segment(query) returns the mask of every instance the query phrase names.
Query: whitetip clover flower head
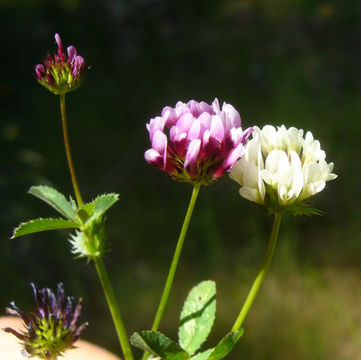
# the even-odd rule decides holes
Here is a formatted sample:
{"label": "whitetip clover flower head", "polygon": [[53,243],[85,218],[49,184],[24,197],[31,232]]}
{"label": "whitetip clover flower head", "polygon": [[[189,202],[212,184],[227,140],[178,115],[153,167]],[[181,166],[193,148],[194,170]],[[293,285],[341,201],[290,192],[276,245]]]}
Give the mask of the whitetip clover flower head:
{"label": "whitetip clover flower head", "polygon": [[26,314],[16,306],[14,302],[9,303],[12,306],[6,309],[8,314],[19,316],[22,320],[26,330],[18,331],[8,327],[4,331],[11,333],[21,340],[23,348],[22,354],[27,357],[37,357],[41,359],[55,359],[68,349],[74,348],[73,344],[78,340],[87,323],[77,326],[77,322],[81,313],[81,298],[74,307],[74,298],[65,295],[62,283],[59,282],[56,295],[50,288],[45,288],[37,290],[34,284],[31,284],[33,290],[36,307],[33,312]]}
{"label": "whitetip clover flower head", "polygon": [[241,127],[241,119],[239,114],[232,105],[225,103],[220,107],[217,97],[210,106],[207,102],[198,102],[191,99],[188,103],[178,102],[174,108],[168,106],[164,107],[161,115],[154,118],[146,125],[149,135],[152,147],[145,152],[145,160],[149,163],[168,173],[174,180],[189,182],[193,184],[209,184],[224,175],[244,153],[244,146],[248,137],[252,133],[252,128],[243,131]]}
{"label": "whitetip clover flower head", "polygon": [[252,138],[247,144],[245,152],[241,159],[234,165],[230,173],[230,177],[242,186],[239,192],[241,196],[255,203],[267,206],[271,212],[284,212],[288,210],[293,213],[302,212],[299,206],[306,199],[323,190],[327,181],[334,179],[338,176],[332,173],[333,163],[325,162],[326,154],[321,148],[319,140],[315,140],[310,130],[303,136],[303,130],[292,127],[287,129],[284,125],[277,128],[267,124],[261,129],[255,126]]}
{"label": "whitetip clover flower head", "polygon": [[35,66],[35,74],[38,82],[54,94],[63,94],[74,90],[82,84],[85,65],[83,57],[78,55],[75,46],[68,46],[66,54],[60,37],[56,32],[55,37],[58,49],[52,56],[48,54],[43,64],[39,64]]}

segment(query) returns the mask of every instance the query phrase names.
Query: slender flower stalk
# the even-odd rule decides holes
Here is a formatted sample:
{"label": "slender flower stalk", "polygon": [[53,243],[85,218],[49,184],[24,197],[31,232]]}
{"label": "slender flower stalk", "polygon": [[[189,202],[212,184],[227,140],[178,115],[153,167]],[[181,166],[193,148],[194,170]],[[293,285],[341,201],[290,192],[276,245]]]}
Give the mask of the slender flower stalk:
{"label": "slender flower stalk", "polygon": [[[146,151],[144,155],[147,162],[167,173],[176,181],[187,182],[194,186],[191,198],[178,240],[176,248],[162,295],[152,327],[152,331],[157,331],[166,307],[185,238],[195,204],[201,185],[208,185],[216,181],[229,171],[237,160],[243,155],[246,142],[253,129],[242,130],[240,115],[232,105],[225,103],[220,107],[217,97],[211,105],[204,102],[198,102],[192,99],[188,103],[178,102],[174,108],[167,106],[163,108],[161,115],[151,119],[146,126],[149,133],[151,148]],[[143,360],[148,356],[146,351],[143,356]]]}
{"label": "slender flower stalk", "polygon": [[200,184],[194,186],[191,198],[189,204],[181,230],[178,240],[176,248],[170,268],[166,282],[158,309],[152,326],[152,330],[154,331],[158,330],[160,322],[164,313],[171,289],[179,260],[182,249],[193,211],[198,195],[200,188]]}
{"label": "slender flower stalk", "polygon": [[[198,185],[194,185],[190,201],[188,207],[181,230],[178,240],[176,248],[171,264],[163,292],[161,298],[152,327],[152,331],[157,331],[164,313],[172,286],[180,256],[189,225],[200,189],[201,184],[196,184]],[[146,360],[148,353],[144,352],[142,360]]]}
{"label": "slender flower stalk", "polygon": [[[127,333],[119,309],[110,280],[105,268],[103,260],[101,256],[98,256],[93,259],[97,272],[100,281],[110,310],[117,333],[123,352],[125,360],[133,360],[133,356],[131,351]],[[68,134],[66,116],[65,93],[61,93],[60,96],[60,103],[62,123],[66,155],[74,190],[78,205],[79,206],[84,205],[78,184],[71,152],[70,143]]]}
{"label": "slender flower stalk", "polygon": [[120,312],[110,280],[104,265],[103,259],[100,257],[96,257],[94,261],[98,276],[101,282],[103,289],[113,320],[117,333],[122,349],[125,360],[133,360],[133,355],[130,346],[127,333],[121,316]]}
{"label": "slender flower stalk", "polygon": [[65,92],[60,95],[60,105],[62,125],[64,141],[65,149],[69,168],[73,186],[77,202],[79,206],[83,205],[83,200],[79,188],[74,165],[72,157],[70,143],[67,126],[66,107],[65,96]]}
{"label": "slender flower stalk", "polygon": [[[85,67],[85,63],[83,57],[79,56],[74,46],[69,46],[65,51],[59,34],[55,34],[55,38],[58,48],[52,57],[49,53],[43,63],[35,66],[35,73],[37,81],[43,86],[53,93],[60,96],[60,107],[65,150],[73,186],[78,207],[82,206],[83,202],[77,179],[74,165],[72,157],[67,125],[65,94],[78,88],[82,85]],[[112,316],[123,352],[125,360],[133,360],[133,356],[129,344],[128,338],[110,280],[105,268],[101,253],[93,258],[96,269]],[[86,241],[90,241],[92,236],[103,238],[103,234],[104,228],[99,223],[95,231],[97,233],[92,233],[93,228],[89,229],[87,233],[83,228],[77,235]]]}
{"label": "slender flower stalk", "polygon": [[[101,256],[93,257],[95,267],[105,295],[113,320],[124,356],[125,360],[133,360],[133,357],[128,339],[128,337],[114,293],[109,277],[105,268],[103,260]],[[74,190],[78,205],[79,206],[84,205],[78,184],[71,152],[70,143],[68,134],[66,116],[65,93],[61,93],[60,96],[60,103],[62,123],[66,155]]]}
{"label": "slender flower stalk", "polygon": [[275,213],[274,217],[272,229],[270,236],[267,250],[260,270],[254,282],[243,306],[232,328],[232,331],[238,331],[241,327],[250,309],[253,304],[256,297],[262,284],[271,262],[276,244],[281,220],[281,214]]}

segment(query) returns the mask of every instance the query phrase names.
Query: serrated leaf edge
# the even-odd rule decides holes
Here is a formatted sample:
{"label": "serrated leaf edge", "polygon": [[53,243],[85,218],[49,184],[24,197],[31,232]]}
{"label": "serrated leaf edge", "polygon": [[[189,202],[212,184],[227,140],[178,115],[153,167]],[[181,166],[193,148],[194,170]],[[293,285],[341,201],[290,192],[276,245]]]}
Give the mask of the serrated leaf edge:
{"label": "serrated leaf edge", "polygon": [[[33,219],[28,221],[22,222],[13,230],[13,235],[9,238],[12,239],[13,239],[19,236],[23,236],[27,235],[29,234],[22,235],[16,235],[17,232],[25,225],[33,223],[39,221],[41,221],[46,220],[44,221],[51,220],[59,220],[68,222],[69,224],[73,224],[73,226],[68,226],[61,228],[59,228],[57,229],[76,228],[80,225],[72,221],[62,218],[43,218],[39,217],[41,218]],[[48,229],[50,230],[43,229],[45,230],[41,230],[33,232],[34,233],[46,231],[57,230],[55,229]],[[32,234],[33,233],[28,233],[30,234],[28,235]]]}

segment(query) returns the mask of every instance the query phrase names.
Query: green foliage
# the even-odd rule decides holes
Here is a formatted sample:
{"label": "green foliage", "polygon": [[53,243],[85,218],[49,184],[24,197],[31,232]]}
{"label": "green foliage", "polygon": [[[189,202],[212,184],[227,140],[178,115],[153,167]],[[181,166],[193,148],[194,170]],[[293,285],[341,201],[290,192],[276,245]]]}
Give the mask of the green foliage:
{"label": "green foliage", "polygon": [[214,323],[216,306],[216,286],[214,281],[203,281],[194,287],[189,293],[186,299],[180,316],[179,337],[179,345],[158,331],[144,331],[140,333],[136,332],[131,337],[131,344],[164,360],[181,360],[185,359],[198,360],[219,360],[228,355],[243,334],[243,328],[239,331],[229,333],[213,348],[197,353],[209,334]]}
{"label": "green foliage", "polygon": [[240,330],[235,332],[231,332],[225,336],[213,350],[208,360],[219,360],[223,358],[230,353],[230,352],[243,334],[243,329]]}
{"label": "green foliage", "polygon": [[212,348],[197,354],[190,359],[194,360],[219,360],[223,358],[228,355],[243,334],[243,329],[239,330],[241,331],[232,332],[226,335],[215,348]]}
{"label": "green foliage", "polygon": [[193,288],[190,292],[184,304],[184,306],[180,316],[179,339],[180,346],[190,354],[194,354],[200,347],[206,339],[210,332],[215,318],[216,306],[216,286],[214,281],[204,281]]}
{"label": "green foliage", "polygon": [[40,218],[36,219],[20,224],[16,229],[15,227],[12,237],[12,239],[17,237],[25,235],[44,231],[51,230],[70,228],[76,228],[80,225],[78,223],[63,219],[56,219],[52,218],[44,219]]}
{"label": "green foliage", "polygon": [[12,238],[42,231],[70,228],[77,229],[75,235],[71,235],[70,243],[72,244],[72,252],[79,257],[86,257],[90,260],[103,255],[105,251],[106,243],[105,218],[105,214],[118,200],[119,195],[114,193],[100,195],[92,202],[79,206],[71,199],[68,201],[63,194],[52,188],[47,186],[34,186],[30,188],[29,193],[46,202],[67,219],[37,219],[22,223],[15,229]]}
{"label": "green foliage", "polygon": [[185,360],[191,357],[176,343],[172,340],[167,337],[163,334],[159,332],[151,331],[143,331],[140,333],[134,333],[131,337],[131,344],[143,350],[151,353],[157,357],[166,360]]}
{"label": "green foliage", "polygon": [[86,205],[92,205],[93,207],[93,211],[91,215],[87,220],[86,223],[90,223],[91,222],[102,217],[109,209],[111,207],[118,201],[120,195],[113,193],[109,194],[104,194],[97,197],[94,201]]}
{"label": "green foliage", "polygon": [[208,360],[209,356],[212,354],[213,350],[214,349],[208,349],[208,350],[201,352],[193,356],[192,356],[191,360]]}
{"label": "green foliage", "polygon": [[46,186],[32,186],[29,191],[29,193],[46,202],[66,218],[75,222],[78,222],[78,219],[71,202],[66,199],[65,196],[53,188]]}

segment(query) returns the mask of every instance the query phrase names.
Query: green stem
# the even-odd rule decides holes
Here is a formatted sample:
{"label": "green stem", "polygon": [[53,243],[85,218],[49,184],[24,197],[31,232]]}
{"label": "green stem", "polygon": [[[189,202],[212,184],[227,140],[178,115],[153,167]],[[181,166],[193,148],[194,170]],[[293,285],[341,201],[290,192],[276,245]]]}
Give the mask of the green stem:
{"label": "green stem", "polygon": [[75,171],[75,169],[72,157],[69,138],[68,131],[67,127],[66,112],[65,93],[61,93],[63,94],[60,94],[60,106],[62,123],[64,142],[66,154],[67,159],[71,177],[74,190],[77,202],[80,207],[83,203],[83,202],[79,188]]}
{"label": "green stem", "polygon": [[263,262],[262,266],[253,284],[245,302],[232,328],[232,331],[237,331],[241,328],[242,324],[248,313],[262,284],[263,281],[271,262],[277,240],[281,219],[281,214],[275,213],[274,217],[272,229],[270,236],[267,250]]}
{"label": "green stem", "polygon": [[155,318],[152,327],[152,331],[157,331],[162,317],[164,313],[171,289],[182,249],[185,238],[193,211],[197,198],[200,188],[200,184],[194,185],[192,194],[186,214],[178,240],[176,248],[170,268],[164,289],[162,295]]}
{"label": "green stem", "polygon": [[103,259],[100,257],[95,257],[94,261],[98,276],[100,280],[112,317],[117,333],[123,353],[125,360],[133,360],[133,356],[128,339],[128,336],[123,322],[115,296],[114,292],[111,285],[110,280],[104,265]]}
{"label": "green stem", "polygon": [[[200,188],[200,184],[193,185],[194,186],[190,201],[188,207],[181,230],[178,240],[176,248],[165,285],[155,318],[152,327],[152,331],[157,331],[159,327],[160,322],[164,313],[171,289],[175,275],[176,270],[179,260],[185,238],[189,225]],[[148,353],[144,352],[142,359],[143,360],[147,358]]]}

